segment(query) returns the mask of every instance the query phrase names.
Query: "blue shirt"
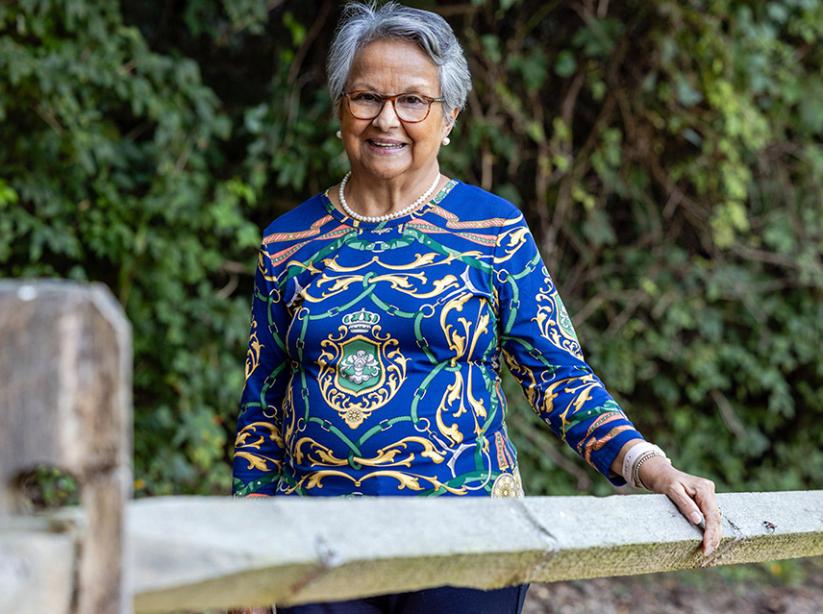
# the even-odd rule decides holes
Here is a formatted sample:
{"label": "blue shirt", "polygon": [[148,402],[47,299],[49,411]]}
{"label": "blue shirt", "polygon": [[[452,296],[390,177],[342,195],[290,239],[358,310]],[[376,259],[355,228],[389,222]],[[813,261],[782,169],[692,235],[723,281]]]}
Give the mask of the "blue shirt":
{"label": "blue shirt", "polygon": [[523,496],[516,451],[506,430],[507,401],[501,387],[501,357],[521,386],[530,405],[550,429],[616,486],[626,483],[609,469],[623,444],[642,436],[585,361],[575,331],[523,215],[514,204],[479,188],[452,179],[437,196],[408,215],[382,222],[360,222],[342,213],[323,192],[278,217],[265,229],[256,272],[244,386],[237,425],[233,473],[233,494],[329,496],[382,495]]}

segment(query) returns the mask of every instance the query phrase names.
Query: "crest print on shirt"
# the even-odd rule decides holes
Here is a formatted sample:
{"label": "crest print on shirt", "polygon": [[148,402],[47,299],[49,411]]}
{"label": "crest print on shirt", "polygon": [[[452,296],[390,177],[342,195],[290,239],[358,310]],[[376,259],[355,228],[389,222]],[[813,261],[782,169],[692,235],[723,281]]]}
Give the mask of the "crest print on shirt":
{"label": "crest print on shirt", "polygon": [[336,336],[331,334],[321,342],[322,351],[316,362],[320,367],[319,382],[321,393],[328,405],[336,410],[347,425],[353,429],[359,427],[366,418],[393,398],[406,377],[406,359],[400,351],[398,341],[388,333],[382,334],[379,314],[361,308],[357,312],[344,314]]}

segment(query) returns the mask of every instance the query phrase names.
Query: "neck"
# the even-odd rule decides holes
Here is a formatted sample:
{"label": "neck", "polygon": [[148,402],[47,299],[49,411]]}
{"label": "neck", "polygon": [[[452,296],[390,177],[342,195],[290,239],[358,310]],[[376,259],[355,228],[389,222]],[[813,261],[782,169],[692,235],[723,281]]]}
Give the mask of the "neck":
{"label": "neck", "polygon": [[[428,190],[435,178],[440,176],[437,162],[432,166],[420,171],[413,176],[405,176],[386,180],[367,178],[353,169],[352,174],[347,184],[345,194],[350,207],[362,215],[370,217],[389,214],[408,206]],[[441,177],[438,186],[442,182]]]}

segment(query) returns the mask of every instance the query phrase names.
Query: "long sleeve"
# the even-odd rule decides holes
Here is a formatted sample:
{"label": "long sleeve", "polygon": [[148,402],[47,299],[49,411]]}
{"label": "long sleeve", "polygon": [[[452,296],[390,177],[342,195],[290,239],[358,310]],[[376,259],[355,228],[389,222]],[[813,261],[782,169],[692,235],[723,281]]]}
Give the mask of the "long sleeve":
{"label": "long sleeve", "polygon": [[288,400],[286,394],[290,372],[290,363],[284,341],[288,323],[288,312],[282,300],[281,292],[270,272],[270,261],[264,244],[259,253],[252,302],[250,332],[245,368],[245,382],[241,397],[237,426],[233,464],[232,494],[237,496],[274,495],[284,459],[284,447],[281,425],[283,412],[282,404]]}
{"label": "long sleeve", "polygon": [[625,479],[611,472],[610,467],[623,445],[630,439],[644,439],[586,362],[571,321],[539,252],[535,241],[521,213],[499,231],[494,258],[494,284],[498,299],[500,342],[503,358],[522,388],[532,408],[559,438],[570,446],[586,461],[616,486],[625,485]]}

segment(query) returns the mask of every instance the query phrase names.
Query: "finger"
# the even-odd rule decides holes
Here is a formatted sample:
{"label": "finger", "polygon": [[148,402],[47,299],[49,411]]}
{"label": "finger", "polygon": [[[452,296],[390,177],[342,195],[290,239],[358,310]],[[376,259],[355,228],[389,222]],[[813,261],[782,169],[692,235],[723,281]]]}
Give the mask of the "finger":
{"label": "finger", "polygon": [[699,506],[706,519],[706,529],[704,533],[703,548],[704,554],[709,555],[718,547],[722,538],[722,517],[718,506],[713,483],[706,481],[706,483],[696,487],[695,501]]}
{"label": "finger", "polygon": [[684,484],[680,482],[675,482],[665,493],[677,507],[683,516],[687,518],[692,524],[699,525],[703,520],[703,516],[699,508],[695,502],[687,493]]}

